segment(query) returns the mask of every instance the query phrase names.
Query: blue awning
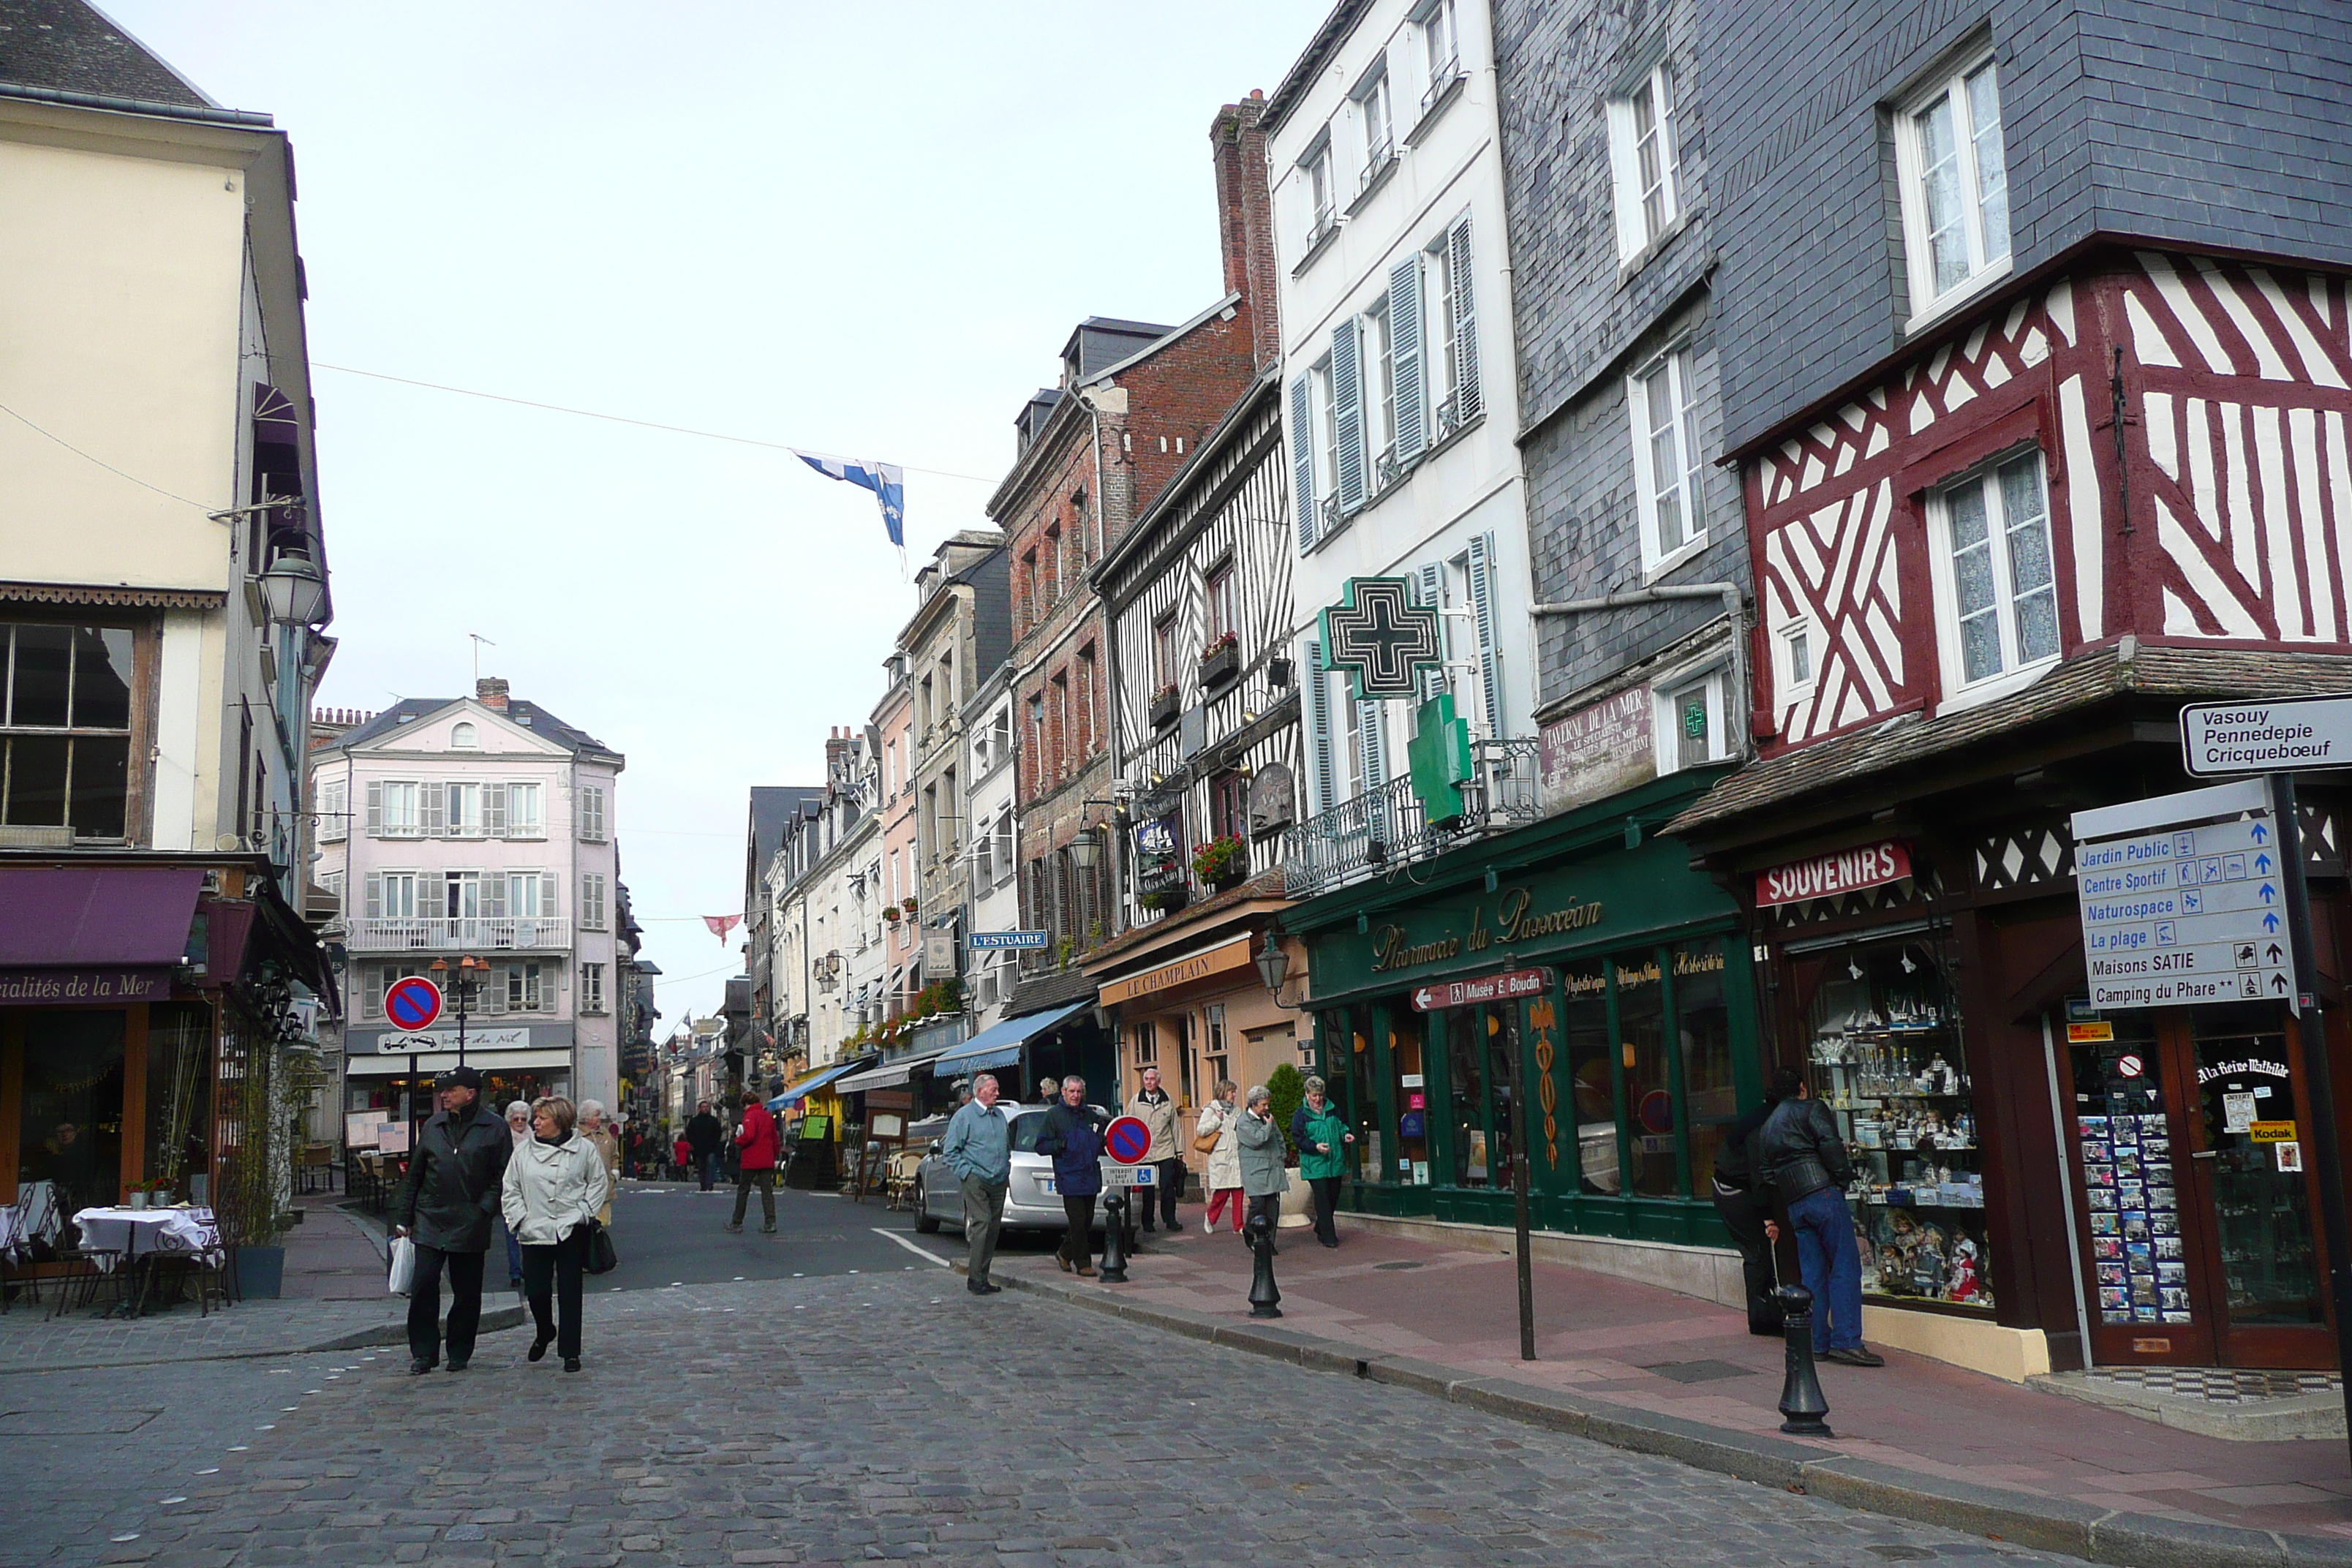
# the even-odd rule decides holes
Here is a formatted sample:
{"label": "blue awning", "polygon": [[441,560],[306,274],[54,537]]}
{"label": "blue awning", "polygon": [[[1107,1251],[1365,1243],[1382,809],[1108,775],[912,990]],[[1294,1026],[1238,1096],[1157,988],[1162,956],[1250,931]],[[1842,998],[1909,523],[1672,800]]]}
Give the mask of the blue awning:
{"label": "blue awning", "polygon": [[936,1078],[954,1078],[972,1071],[1005,1066],[1018,1060],[1023,1047],[1032,1038],[1076,1013],[1095,1005],[1089,999],[1046,1011],[1006,1019],[964,1042],[935,1061],[931,1071]]}
{"label": "blue awning", "polygon": [[865,1065],[873,1058],[868,1056],[861,1056],[819,1070],[797,1081],[766,1102],[766,1108],[772,1113],[784,1110],[811,1092]]}

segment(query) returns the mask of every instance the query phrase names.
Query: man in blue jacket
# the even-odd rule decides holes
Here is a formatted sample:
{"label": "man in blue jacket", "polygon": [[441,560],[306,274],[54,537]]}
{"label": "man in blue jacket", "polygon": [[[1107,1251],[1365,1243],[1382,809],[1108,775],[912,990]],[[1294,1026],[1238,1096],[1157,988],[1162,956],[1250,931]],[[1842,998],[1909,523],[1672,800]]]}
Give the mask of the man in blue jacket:
{"label": "man in blue jacket", "polygon": [[956,1173],[962,1198],[969,1253],[967,1289],[977,1296],[1001,1292],[989,1278],[1009,1184],[1010,1129],[1006,1116],[997,1106],[1000,1087],[994,1076],[983,1072],[973,1080],[972,1098],[955,1112],[940,1145],[940,1156]]}
{"label": "man in blue jacket", "polygon": [[1053,1158],[1056,1191],[1063,1199],[1069,1228],[1056,1258],[1062,1270],[1090,1279],[1097,1274],[1091,1263],[1090,1236],[1095,1205],[1102,1185],[1100,1161],[1104,1147],[1102,1131],[1108,1118],[1085,1102],[1085,1080],[1074,1076],[1062,1079],[1060,1101],[1048,1109],[1034,1151]]}

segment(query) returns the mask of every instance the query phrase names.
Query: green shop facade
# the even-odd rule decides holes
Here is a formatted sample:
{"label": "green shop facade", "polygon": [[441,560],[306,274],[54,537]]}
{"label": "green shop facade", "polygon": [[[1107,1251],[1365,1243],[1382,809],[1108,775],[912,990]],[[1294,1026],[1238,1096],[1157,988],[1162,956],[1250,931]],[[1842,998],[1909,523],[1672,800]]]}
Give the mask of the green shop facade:
{"label": "green shop facade", "polygon": [[[1282,926],[1307,946],[1318,1068],[1358,1136],[1342,1202],[1354,1212],[1496,1225],[1512,1224],[1513,1056],[1525,1095],[1533,1224],[1544,1230],[1688,1245],[1728,1246],[1709,1197],[1712,1159],[1724,1127],[1761,1099],[1765,1073],[1749,937],[1737,904],[1714,880],[1690,868],[1688,847],[1654,835],[1722,773],[1711,768],[1679,773],[1294,905]],[[1508,1000],[1446,1007],[1445,983],[1530,970],[1546,971],[1538,987]]]}

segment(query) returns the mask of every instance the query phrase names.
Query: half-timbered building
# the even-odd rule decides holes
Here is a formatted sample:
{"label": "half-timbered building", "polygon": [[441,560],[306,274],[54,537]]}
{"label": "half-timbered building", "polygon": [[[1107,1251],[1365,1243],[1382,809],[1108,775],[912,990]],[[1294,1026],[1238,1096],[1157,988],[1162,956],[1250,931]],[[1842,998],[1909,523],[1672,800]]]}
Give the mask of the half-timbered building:
{"label": "half-timbered building", "polygon": [[[1806,1068],[1856,1146],[1867,1337],[2015,1376],[2087,1364],[2330,1365],[2317,1193],[2293,1130],[2346,1108],[2314,1104],[2302,1029],[2276,1000],[2091,1010],[2069,820],[2076,811],[2183,789],[2176,713],[2184,701],[2344,690],[2352,680],[2351,353],[2346,279],[2352,230],[2324,188],[2350,149],[2339,93],[2302,55],[2320,5],[2218,16],[2168,5],[2018,4],[1965,15],[1847,2],[1808,11],[1700,0],[1700,32],[1723,52],[1706,81],[1726,441],[1741,485],[1759,608],[1750,663],[1758,756],[1674,825],[1749,911],[1780,1061]],[[2340,797],[2318,787],[2302,796],[2325,996],[2345,971]]]}

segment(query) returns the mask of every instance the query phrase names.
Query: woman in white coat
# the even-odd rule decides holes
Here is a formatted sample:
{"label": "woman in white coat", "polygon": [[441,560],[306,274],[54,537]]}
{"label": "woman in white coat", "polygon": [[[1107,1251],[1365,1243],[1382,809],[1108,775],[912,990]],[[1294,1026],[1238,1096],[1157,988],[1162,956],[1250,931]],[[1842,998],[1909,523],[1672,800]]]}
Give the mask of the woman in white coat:
{"label": "woman in white coat", "polygon": [[1244,1196],[1236,1123],[1239,1113],[1234,1105],[1235,1086],[1232,1080],[1219,1080],[1211,1101],[1199,1114],[1195,1131],[1196,1142],[1214,1137],[1208,1149],[1202,1184],[1208,1195],[1203,1231],[1213,1235],[1221,1209],[1230,1206],[1232,1229],[1237,1234],[1243,1227]]}
{"label": "woman in white coat", "polygon": [[[562,1097],[544,1097],[531,1105],[533,1139],[517,1148],[505,1168],[502,1215],[521,1247],[525,1293],[536,1324],[536,1335],[528,1354],[531,1362],[541,1360],[551,1342],[557,1342],[566,1373],[581,1370],[583,1276],[592,1221],[608,1199],[610,1185],[604,1160],[595,1145],[576,1131],[573,1104]],[[560,1315],[551,1317],[551,1295]]]}

